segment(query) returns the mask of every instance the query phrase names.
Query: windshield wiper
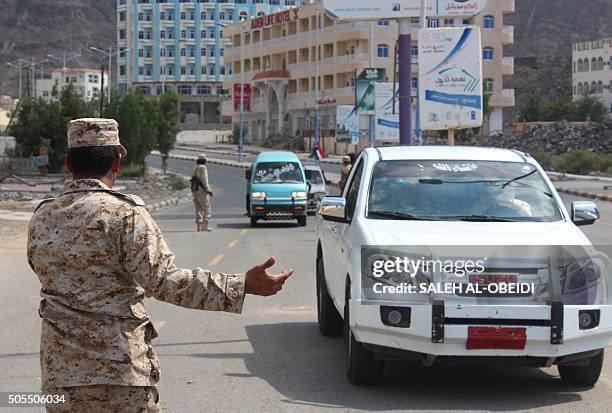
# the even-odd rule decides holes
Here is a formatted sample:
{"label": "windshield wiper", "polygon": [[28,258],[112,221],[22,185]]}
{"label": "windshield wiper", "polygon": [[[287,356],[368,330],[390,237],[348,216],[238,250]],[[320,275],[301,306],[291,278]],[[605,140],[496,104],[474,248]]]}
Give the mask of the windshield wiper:
{"label": "windshield wiper", "polygon": [[450,220],[466,221],[473,222],[519,222],[514,219],[494,216],[486,215],[467,215],[463,216],[454,216],[444,217]]}
{"label": "windshield wiper", "polygon": [[438,219],[422,216],[418,216],[410,214],[394,211],[369,211],[369,216],[374,215],[380,217],[395,219],[400,220],[424,221],[437,221]]}

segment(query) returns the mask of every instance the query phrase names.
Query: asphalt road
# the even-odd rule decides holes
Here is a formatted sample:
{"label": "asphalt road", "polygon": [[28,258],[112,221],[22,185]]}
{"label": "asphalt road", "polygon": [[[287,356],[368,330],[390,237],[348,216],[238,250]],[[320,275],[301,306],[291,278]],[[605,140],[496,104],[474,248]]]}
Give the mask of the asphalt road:
{"label": "asphalt road", "polygon": [[[151,300],[146,302],[160,333],[155,345],[162,362],[162,378],[159,386],[162,405],[166,412],[198,412],[391,411],[506,411],[609,412],[609,400],[612,395],[612,377],[611,362],[607,360],[602,378],[594,389],[583,389],[565,386],[558,377],[556,369],[437,368],[428,369],[403,363],[387,363],[385,383],[379,386],[357,387],[348,384],[344,375],[344,353],[341,339],[320,337],[316,326],[314,264],[316,236],[312,218],[305,229],[294,224],[271,223],[252,230],[244,213],[244,170],[211,165],[208,172],[215,191],[213,202],[213,220],[216,231],[211,233],[195,233],[193,206],[187,203],[155,215],[181,267],[204,266],[214,271],[240,272],[272,255],[278,258],[277,270],[293,266],[297,271],[282,293],[272,298],[247,297],[242,316],[188,310]],[[40,385],[38,358],[38,282],[27,266],[23,241],[14,245],[0,246],[0,259],[4,270],[0,275],[0,322],[4,330],[0,342],[0,391],[36,391]],[[584,230],[594,242],[610,241],[612,222],[612,204],[602,204],[603,222]],[[194,165],[190,162],[169,160],[169,169],[190,176]],[[151,165],[159,167],[159,158],[151,158]],[[14,411],[42,411],[22,409]]]}

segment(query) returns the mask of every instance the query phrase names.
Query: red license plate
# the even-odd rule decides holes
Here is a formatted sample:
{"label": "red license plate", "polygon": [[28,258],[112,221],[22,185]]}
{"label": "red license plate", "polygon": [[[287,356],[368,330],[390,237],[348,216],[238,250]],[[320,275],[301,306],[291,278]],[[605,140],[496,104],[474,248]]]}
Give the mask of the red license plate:
{"label": "red license plate", "polygon": [[468,337],[466,346],[468,350],[481,349],[501,349],[524,350],[526,342],[526,328],[483,327],[477,326],[468,326]]}
{"label": "red license plate", "polygon": [[515,284],[518,282],[518,278],[516,274],[469,274],[469,282],[473,284],[499,284],[503,283],[510,284]]}

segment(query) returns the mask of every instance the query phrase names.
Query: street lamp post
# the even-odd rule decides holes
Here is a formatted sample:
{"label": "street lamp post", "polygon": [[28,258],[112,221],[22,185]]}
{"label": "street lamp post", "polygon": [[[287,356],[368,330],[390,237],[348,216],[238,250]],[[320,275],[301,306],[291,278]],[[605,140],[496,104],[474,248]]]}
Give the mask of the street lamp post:
{"label": "street lamp post", "polygon": [[109,46],[108,52],[93,46],[90,46],[89,49],[90,51],[98,53],[108,57],[108,76],[109,80],[108,85],[109,85],[108,90],[108,102],[110,103],[111,99],[111,95],[112,75],[112,58],[116,55],[124,53],[131,49],[123,49],[125,50],[119,49],[113,52],[113,47]]}
{"label": "street lamp post", "polygon": [[245,76],[244,72],[245,68],[244,59],[245,44],[246,38],[245,27],[244,23],[241,23],[241,47],[240,51],[241,59],[241,74],[240,87],[241,91],[240,104],[240,121],[239,144],[239,162],[242,162],[243,158],[244,129],[244,96]]}
{"label": "street lamp post", "polygon": [[315,148],[318,148],[320,136],[319,129],[319,104],[320,74],[319,47],[320,49],[320,28],[321,30],[320,21],[320,10],[321,6],[320,1],[316,1],[316,15],[315,38],[315,91],[314,114],[314,144]]}
{"label": "street lamp post", "polygon": [[45,57],[50,58],[62,62],[62,69],[66,69],[67,65],[67,61],[75,59],[81,57],[81,53],[75,53],[71,56],[67,56],[66,52],[63,52],[63,56],[61,58],[53,55],[49,54]]}

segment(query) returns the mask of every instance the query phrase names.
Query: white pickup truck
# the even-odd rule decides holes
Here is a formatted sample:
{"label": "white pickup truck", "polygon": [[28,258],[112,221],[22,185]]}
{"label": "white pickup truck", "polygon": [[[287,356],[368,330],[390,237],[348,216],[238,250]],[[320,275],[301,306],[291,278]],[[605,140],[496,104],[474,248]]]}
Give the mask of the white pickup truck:
{"label": "white pickup truck", "polygon": [[[380,382],[385,360],[414,360],[430,366],[452,363],[483,363],[487,365],[548,367],[556,364],[564,383],[591,386],[598,380],[602,367],[604,351],[612,339],[612,309],[609,294],[611,259],[591,244],[577,226],[593,224],[600,217],[597,205],[591,202],[574,202],[569,213],[541,166],[527,154],[512,150],[466,147],[394,147],[365,149],[355,163],[341,197],[324,197],[318,211],[318,236],[316,265],[318,325],[323,335],[345,335],[348,379],[355,385]],[[433,263],[433,268],[408,264],[412,261]],[[471,268],[457,264],[470,258]],[[450,268],[435,263],[450,263]]]}

